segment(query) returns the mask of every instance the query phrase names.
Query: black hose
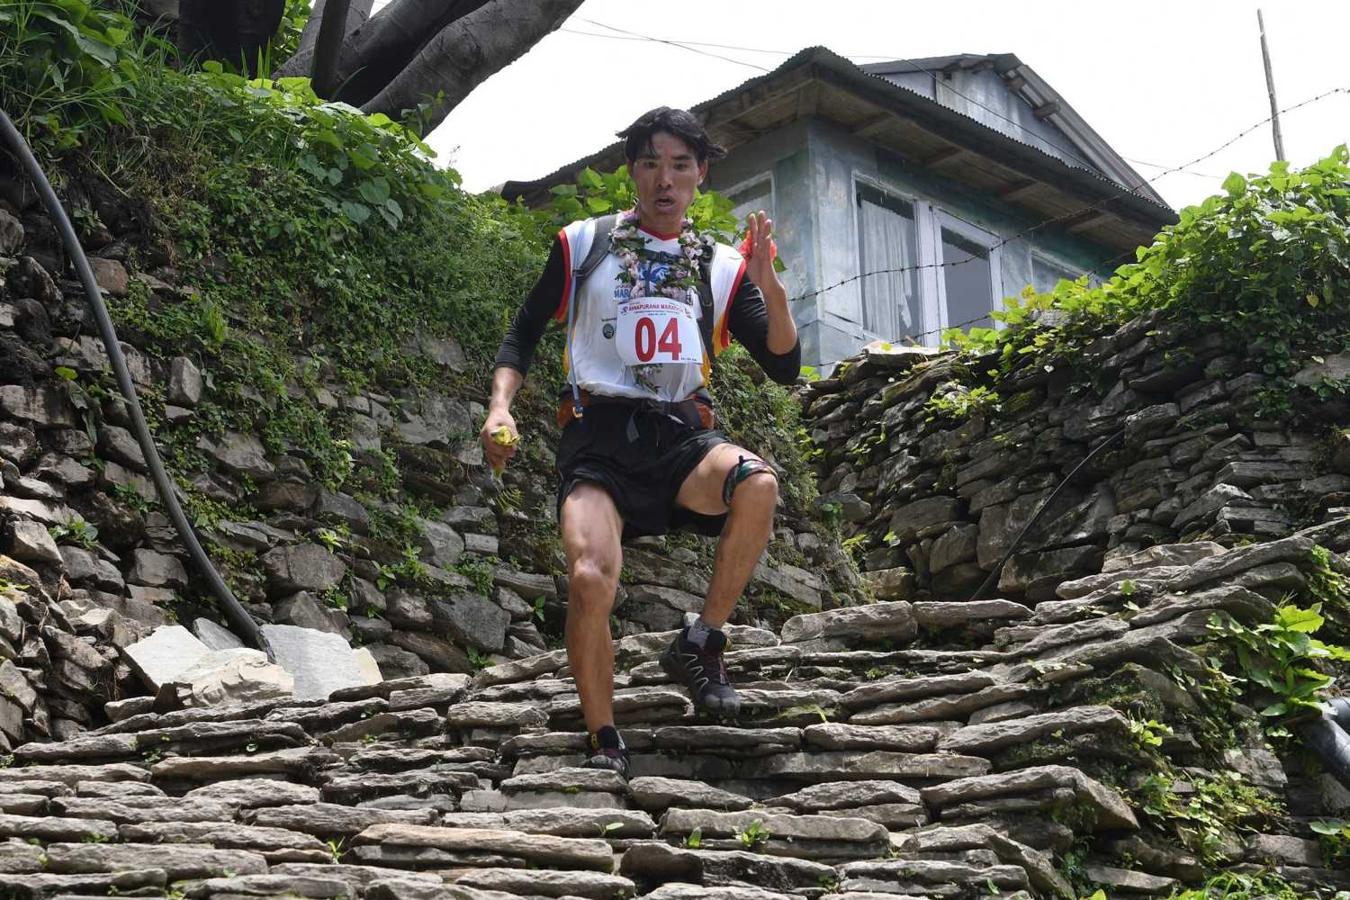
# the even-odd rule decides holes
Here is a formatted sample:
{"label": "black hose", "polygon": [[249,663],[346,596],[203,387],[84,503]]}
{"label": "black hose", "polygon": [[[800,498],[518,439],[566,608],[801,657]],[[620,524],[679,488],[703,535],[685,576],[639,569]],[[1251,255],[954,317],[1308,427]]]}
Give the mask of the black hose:
{"label": "black hose", "polygon": [[1107,446],[1124,436],[1126,430],[1122,429],[1107,438],[1089,452],[1077,466],[1061,481],[1041,504],[1016,536],[1003,556],[982,583],[970,597],[967,602],[972,602],[978,599],[998,576],[1024,537],[1062,490],[1085,465]]}
{"label": "black hose", "polygon": [[4,111],[0,109],[0,133],[11,151],[22,163],[58,229],[94,312],[102,340],[130,414],[132,428],[149,468],[161,501],[195,565],[204,577],[236,633],[254,647],[260,646],[260,636],[257,624],[234,596],[204,551],[183,512],[148,428],[110,316],[103,302],[87,257],[77,237],[71,222],[28,144]]}

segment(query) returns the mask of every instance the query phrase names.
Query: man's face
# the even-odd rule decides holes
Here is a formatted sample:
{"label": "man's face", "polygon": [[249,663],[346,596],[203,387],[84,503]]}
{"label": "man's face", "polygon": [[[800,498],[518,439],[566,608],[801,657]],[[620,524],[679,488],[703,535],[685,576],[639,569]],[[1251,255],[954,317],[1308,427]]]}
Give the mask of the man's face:
{"label": "man's face", "polygon": [[695,190],[707,173],[707,162],[698,163],[693,150],[681,139],[667,132],[659,131],[653,134],[650,148],[640,154],[633,164],[631,173],[636,184],[638,199],[636,208],[641,226],[666,235],[678,232],[686,211],[694,199]]}

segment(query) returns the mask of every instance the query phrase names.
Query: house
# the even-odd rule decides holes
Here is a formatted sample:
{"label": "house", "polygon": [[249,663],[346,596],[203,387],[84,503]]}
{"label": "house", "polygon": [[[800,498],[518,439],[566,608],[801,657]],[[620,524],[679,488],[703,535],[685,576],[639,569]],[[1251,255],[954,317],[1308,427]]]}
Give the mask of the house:
{"label": "house", "polygon": [[[1108,274],[1177,217],[1163,199],[1036,73],[1012,54],[953,56],[858,66],[823,47],[804,49],[774,70],[692,108],[729,155],[712,168],[709,185],[734,201],[738,215],[763,207],[772,215],[787,270],[784,275],[802,337],[804,363],[820,366],[845,358],[873,339],[935,345],[946,327],[992,324],[988,313],[1029,284],[1046,291],[1063,278]],[[584,166],[609,171],[624,163],[619,142],[533,182],[507,182],[502,194],[535,205],[547,204],[551,186],[572,182]]]}

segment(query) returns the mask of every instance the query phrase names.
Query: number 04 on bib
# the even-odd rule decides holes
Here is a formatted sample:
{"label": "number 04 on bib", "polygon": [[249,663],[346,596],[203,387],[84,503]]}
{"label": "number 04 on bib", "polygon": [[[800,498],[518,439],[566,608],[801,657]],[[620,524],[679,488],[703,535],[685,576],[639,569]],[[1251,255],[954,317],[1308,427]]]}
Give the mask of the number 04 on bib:
{"label": "number 04 on bib", "polygon": [[616,350],[621,360],[628,366],[683,363],[702,364],[703,348],[697,320],[697,306],[677,299],[658,297],[643,297],[621,303],[618,308],[615,334]]}

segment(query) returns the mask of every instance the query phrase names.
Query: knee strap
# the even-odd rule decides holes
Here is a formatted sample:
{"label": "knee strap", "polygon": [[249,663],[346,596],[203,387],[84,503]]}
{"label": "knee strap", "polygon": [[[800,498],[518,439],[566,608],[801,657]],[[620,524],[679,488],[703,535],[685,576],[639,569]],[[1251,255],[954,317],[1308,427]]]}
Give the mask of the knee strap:
{"label": "knee strap", "polygon": [[771,466],[758,458],[748,458],[743,456],[738,458],[738,463],[729,470],[725,480],[722,492],[722,498],[725,505],[730,506],[732,496],[737,486],[746,479],[756,474],[763,473],[768,474],[776,479],[776,475]]}

